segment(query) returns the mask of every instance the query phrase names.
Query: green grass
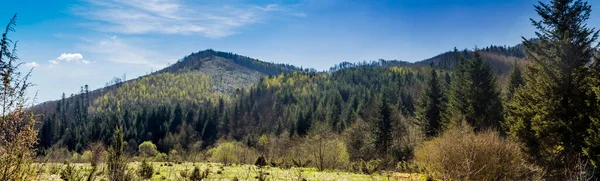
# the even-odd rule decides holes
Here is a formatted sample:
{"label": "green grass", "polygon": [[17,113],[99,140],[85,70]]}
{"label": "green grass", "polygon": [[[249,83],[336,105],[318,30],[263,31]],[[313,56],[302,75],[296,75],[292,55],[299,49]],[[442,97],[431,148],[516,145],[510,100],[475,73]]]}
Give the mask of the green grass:
{"label": "green grass", "polygon": [[[240,180],[257,180],[258,170],[256,166],[250,165],[240,165],[224,166],[219,163],[194,163],[188,162],[180,164],[161,162],[152,162],[154,169],[154,174],[151,180],[186,180],[180,173],[187,172],[190,176],[195,166],[199,167],[201,171],[208,169],[210,173],[207,180],[232,180],[236,178]],[[303,178],[310,181],[315,180],[331,181],[336,180],[352,181],[355,180],[422,180],[421,176],[417,174],[404,174],[396,173],[367,175],[352,173],[341,171],[319,171],[315,168],[296,168],[284,169],[271,167],[267,167],[262,169],[268,173],[267,180],[301,180]],[[61,163],[47,163],[38,165],[41,166],[40,174],[38,180],[60,180],[60,170],[66,166]],[[90,163],[73,163],[77,168],[82,170],[82,174],[88,175],[91,169]],[[96,180],[101,180],[106,177],[105,165],[102,165],[97,174]],[[138,162],[131,162],[129,166],[131,170],[136,170],[140,163]]]}

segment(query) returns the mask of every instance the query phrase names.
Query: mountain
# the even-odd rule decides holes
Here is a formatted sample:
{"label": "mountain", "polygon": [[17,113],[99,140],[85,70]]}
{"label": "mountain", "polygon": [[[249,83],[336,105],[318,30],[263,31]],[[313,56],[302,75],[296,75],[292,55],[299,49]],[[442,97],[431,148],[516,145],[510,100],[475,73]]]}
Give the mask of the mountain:
{"label": "mountain", "polygon": [[[89,107],[89,112],[93,114],[104,111],[113,107],[115,103],[136,105],[163,104],[172,104],[186,102],[201,103],[208,100],[215,101],[222,99],[228,101],[236,92],[257,83],[260,77],[300,71],[315,71],[308,69],[304,70],[291,65],[266,62],[256,59],[231,53],[221,52],[209,49],[188,55],[168,67],[144,76],[134,79],[125,81],[119,78],[113,79],[106,87],[95,90],[88,90],[82,86],[81,90],[78,94],[64,95],[62,100],[50,101],[36,105],[31,109],[36,113],[42,115],[42,119],[57,112],[58,107],[72,111]],[[77,117],[72,112],[71,117]]]}
{"label": "mountain", "polygon": [[[212,145],[218,138],[255,139],[248,136],[273,133],[305,134],[311,124],[326,123],[339,132],[352,125],[355,119],[371,120],[377,114],[375,109],[384,97],[400,115],[408,119],[414,116],[416,102],[423,87],[422,83],[430,70],[429,65],[433,64],[442,69],[443,76],[448,78],[454,64],[462,57],[471,58],[473,51],[447,52],[426,60],[414,63],[394,60],[382,60],[370,62],[354,63],[343,62],[331,68],[329,72],[317,72],[313,69],[303,69],[291,65],[270,63],[237,54],[208,50],[204,50],[187,56],[166,68],[138,78],[126,81],[116,79],[104,88],[90,91],[83,87],[81,92],[59,100],[46,102],[33,107],[34,112],[40,115],[40,148],[49,148],[57,145],[73,150],[81,151],[90,141],[99,141],[107,142],[116,126],[124,126],[126,138],[133,145],[149,140],[158,145],[161,151],[166,152],[175,147],[186,148],[194,140],[201,140],[204,147]],[[504,77],[514,62],[524,62],[513,49],[493,47],[482,50],[482,57],[492,65],[498,76]]]}

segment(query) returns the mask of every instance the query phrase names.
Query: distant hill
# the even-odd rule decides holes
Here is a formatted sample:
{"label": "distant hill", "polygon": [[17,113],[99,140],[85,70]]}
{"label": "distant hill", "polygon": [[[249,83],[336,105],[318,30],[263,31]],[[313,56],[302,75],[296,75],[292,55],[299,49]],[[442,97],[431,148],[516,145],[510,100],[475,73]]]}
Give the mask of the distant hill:
{"label": "distant hill", "polygon": [[[483,48],[479,50],[481,57],[491,65],[495,74],[498,78],[500,85],[504,85],[506,77],[515,63],[520,66],[523,66],[529,62],[525,57],[525,52],[523,44],[519,44],[511,47],[503,46],[494,46],[494,45]],[[416,62],[410,65],[411,66],[423,67],[433,65],[442,69],[448,70],[452,71],[463,56],[466,59],[471,59],[474,51],[468,50],[456,50],[442,53],[431,58]]]}
{"label": "distant hill", "polygon": [[[300,71],[315,71],[308,69],[304,70],[292,65],[271,63],[235,54],[208,49],[188,55],[171,65],[158,71],[135,79],[124,81],[120,79],[112,80],[110,84],[103,88],[88,91],[83,88],[79,94],[66,95],[63,105],[69,109],[76,109],[77,100],[90,106],[90,113],[101,112],[117,103],[122,104],[170,104],[186,102],[200,103],[208,100],[215,101],[219,99],[227,100],[237,91],[257,83],[260,77]],[[38,114],[51,115],[56,112],[57,107],[61,100],[43,102],[31,108]]]}

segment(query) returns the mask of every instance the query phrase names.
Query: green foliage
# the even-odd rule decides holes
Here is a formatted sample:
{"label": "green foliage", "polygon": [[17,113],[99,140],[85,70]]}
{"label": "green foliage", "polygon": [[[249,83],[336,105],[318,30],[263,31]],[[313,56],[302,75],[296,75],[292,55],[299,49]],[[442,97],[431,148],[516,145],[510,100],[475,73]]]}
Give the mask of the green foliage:
{"label": "green foliage", "polygon": [[537,30],[538,41],[523,40],[527,55],[533,62],[525,72],[526,85],[516,91],[507,113],[510,126],[510,134],[519,139],[525,146],[529,154],[548,169],[550,178],[557,179],[565,179],[569,170],[576,168],[578,157],[583,156],[592,163],[592,167],[598,168],[600,141],[598,134],[599,127],[600,109],[594,90],[599,85],[597,81],[598,73],[597,44],[598,32],[592,28],[587,27],[586,21],[590,18],[591,7],[587,2],[568,0],[555,0],[547,4],[541,3],[535,7],[542,20],[532,20],[532,24]]}
{"label": "green foliage", "polygon": [[109,179],[115,181],[128,180],[127,166],[127,162],[124,153],[124,148],[123,131],[122,127],[116,128],[113,138],[109,147],[107,165]]}
{"label": "green foliage", "polygon": [[65,167],[60,173],[60,178],[65,181],[82,181],[84,178],[83,174],[81,173],[80,169],[76,168],[77,167],[73,165],[68,162],[67,162]]}
{"label": "green foliage", "polygon": [[537,41],[524,40],[527,56],[534,62],[526,69],[524,77],[526,84],[516,91],[512,101],[508,106],[507,116],[510,124],[510,134],[519,139],[525,146],[529,154],[548,169],[550,179],[564,179],[568,170],[576,167],[576,161],[579,156],[584,156],[593,163],[593,167],[598,168],[600,141],[598,134],[598,120],[600,116],[600,105],[593,90],[598,87],[597,77],[598,63],[597,55],[598,47],[595,43],[598,39],[598,32],[592,28],[587,27],[586,21],[590,18],[591,7],[588,3],[578,0],[554,0],[547,4],[541,3],[535,7],[541,19],[532,21],[533,26],[537,29]]}
{"label": "green foliage", "polygon": [[380,170],[381,168],[381,160],[376,159],[367,161],[361,160],[356,162],[352,162],[351,165],[353,171],[356,172],[363,173],[369,175],[370,175]]}
{"label": "green foliage", "polygon": [[154,144],[150,141],[146,141],[144,142],[138,146],[138,151],[139,149],[140,156],[145,157],[154,157],[159,153],[155,144]]}
{"label": "green foliage", "polygon": [[208,151],[210,155],[210,160],[228,165],[235,163],[253,163],[256,159],[258,157],[256,151],[251,148],[249,148],[243,144],[239,142],[235,141],[219,141],[216,146]]}
{"label": "green foliage", "polygon": [[477,131],[488,129],[500,129],[501,124],[504,120],[502,103],[499,96],[499,92],[496,87],[496,79],[493,74],[490,65],[483,61],[478,52],[475,52],[472,60],[464,60],[458,65],[457,69],[454,73],[454,77],[450,89],[447,107],[445,114],[445,120],[446,124],[453,121],[460,121],[460,119],[465,119]]}
{"label": "green foliage", "polygon": [[375,146],[377,149],[379,155],[380,153],[380,157],[385,157],[387,155],[392,143],[392,113],[392,109],[384,95],[381,99],[379,110],[379,117],[375,121],[376,125],[373,127],[377,128],[374,130],[375,140]]}
{"label": "green foliage", "polygon": [[144,179],[150,179],[154,173],[154,167],[144,159],[141,163],[137,171],[139,176]]}
{"label": "green foliage", "polygon": [[510,101],[514,95],[517,89],[521,87],[525,84],[525,81],[522,75],[522,73],[520,67],[515,63],[509,74],[508,81],[508,83],[506,93],[506,99]]}
{"label": "green foliage", "polygon": [[436,69],[433,69],[425,84],[426,85],[424,93],[421,97],[421,101],[416,117],[425,128],[425,132],[427,136],[435,136],[442,131],[442,114],[444,111],[444,106],[445,102],[444,93],[441,86],[437,71]]}
{"label": "green foliage", "polygon": [[208,178],[209,173],[210,173],[209,169],[205,169],[204,171],[200,171],[199,167],[195,166],[193,171],[191,175],[190,176],[190,181],[200,181],[204,179]]}
{"label": "green foliage", "polygon": [[254,165],[255,165],[260,168],[266,166],[267,164],[265,157],[262,155],[258,157],[254,163]]}

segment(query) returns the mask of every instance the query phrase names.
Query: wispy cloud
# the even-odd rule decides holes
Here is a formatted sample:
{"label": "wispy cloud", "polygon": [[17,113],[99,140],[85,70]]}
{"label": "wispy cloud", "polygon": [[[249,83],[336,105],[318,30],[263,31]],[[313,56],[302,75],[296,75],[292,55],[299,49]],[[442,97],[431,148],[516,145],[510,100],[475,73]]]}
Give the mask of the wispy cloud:
{"label": "wispy cloud", "polygon": [[64,62],[68,62],[66,63],[72,62],[88,64],[90,63],[89,61],[84,59],[83,55],[80,53],[62,53],[61,55],[56,58],[52,60],[49,60],[48,62],[55,65],[60,63],[61,61]]}
{"label": "wispy cloud", "polygon": [[103,60],[107,60],[114,63],[125,64],[140,65],[155,68],[162,68],[167,64],[163,62],[171,60],[158,53],[160,51],[152,51],[144,48],[144,46],[139,46],[148,43],[143,40],[130,40],[121,38],[113,35],[98,39],[87,39],[81,44],[77,46],[84,51],[101,56]]}
{"label": "wispy cloud", "polygon": [[144,34],[149,33],[172,34],[200,34],[207,37],[214,38],[219,38],[229,36],[236,33],[236,30],[244,26],[253,24],[258,22],[268,14],[274,12],[286,11],[287,9],[275,4],[270,4],[261,6],[255,5],[226,5],[203,2],[203,4],[194,3],[177,0],[130,0],[126,1],[116,0],[88,0],[86,5],[72,8],[74,13],[94,22],[86,24],[100,31],[125,34]]}
{"label": "wispy cloud", "polygon": [[23,65],[29,68],[31,68],[39,66],[40,65],[36,62],[28,62],[30,63],[26,63]]}

